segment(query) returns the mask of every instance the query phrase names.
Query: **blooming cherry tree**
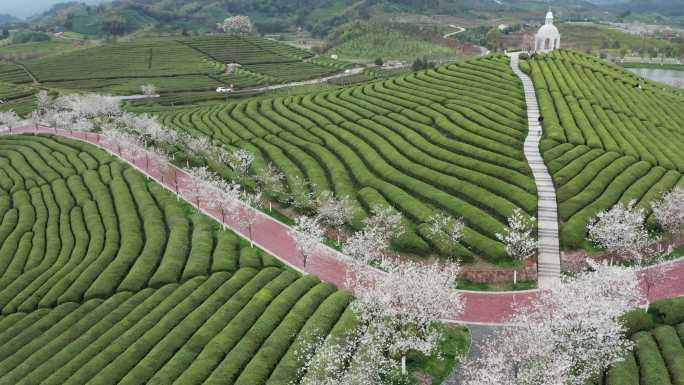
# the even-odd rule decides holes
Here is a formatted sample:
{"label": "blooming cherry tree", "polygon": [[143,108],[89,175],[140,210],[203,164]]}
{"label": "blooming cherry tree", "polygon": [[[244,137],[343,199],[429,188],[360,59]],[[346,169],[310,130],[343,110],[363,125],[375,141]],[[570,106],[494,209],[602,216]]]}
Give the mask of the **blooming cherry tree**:
{"label": "blooming cherry tree", "polygon": [[376,263],[383,267],[391,262],[386,260],[385,255],[390,246],[392,240],[404,232],[401,214],[397,213],[393,208],[389,207],[375,206],[371,211],[371,215],[364,220],[364,228],[356,232],[342,243],[342,251],[353,258],[356,262],[363,266],[369,263]]}
{"label": "blooming cherry tree", "polygon": [[141,86],[141,90],[144,96],[152,96],[156,95],[157,91],[157,87],[152,84],[146,84]]}
{"label": "blooming cherry tree", "polygon": [[214,146],[211,140],[208,136],[199,136],[197,137],[184,133],[179,135],[178,144],[181,144],[190,155],[200,158],[205,156],[210,153]]}
{"label": "blooming cherry tree", "polygon": [[625,330],[619,319],[624,313],[640,303],[642,296],[636,277],[635,269],[594,263],[589,261],[592,271],[580,273],[574,277],[564,277],[561,285],[549,290],[541,291],[538,296],[529,303],[518,307],[506,327],[500,329],[486,342],[479,357],[466,360],[461,370],[464,385],[502,384],[509,385],[553,384],[574,385],[584,385],[614,363],[622,360],[625,354],[631,347],[631,343],[624,335]]}
{"label": "blooming cherry tree", "polygon": [[296,246],[303,259],[303,265],[306,269],[308,258],[316,251],[320,244],[324,239],[324,229],[322,228],[318,218],[314,218],[305,216],[300,216],[295,218],[295,222],[290,231],[290,235],[295,239]]}
{"label": "blooming cherry tree", "polygon": [[218,176],[205,166],[201,167],[195,167],[190,169],[189,172],[190,176],[187,182],[186,189],[187,187],[186,195],[191,202],[194,202],[198,211],[200,208],[201,198],[207,198],[213,195],[215,181],[218,180]]}
{"label": "blooming cherry tree", "polygon": [[385,207],[377,205],[371,209],[371,215],[364,220],[365,228],[379,233],[389,242],[403,234],[405,229],[402,219],[402,215],[393,208],[389,206]]}
{"label": "blooming cherry tree", "polygon": [[8,111],[0,111],[0,128],[5,129],[11,130],[13,128],[18,126],[21,120],[14,110],[10,110]]}
{"label": "blooming cherry tree", "polygon": [[446,252],[450,253],[451,258],[456,256],[457,249],[463,236],[463,231],[465,226],[463,220],[454,218],[442,212],[438,212],[429,217],[426,222],[429,227],[429,232],[432,238],[443,244],[447,248]]}
{"label": "blooming cherry tree", "polygon": [[635,207],[636,201],[632,200],[626,206],[622,203],[618,203],[609,210],[598,213],[596,217],[590,221],[587,227],[589,235],[589,240],[596,245],[605,249],[609,252],[624,257],[628,257],[642,248],[649,242],[649,236],[644,224],[645,214],[643,209],[639,209]]}
{"label": "blooming cherry tree", "polygon": [[406,374],[406,356],[409,351],[417,351],[427,355],[434,353],[441,338],[441,330],[436,326],[439,320],[455,316],[461,313],[464,307],[460,297],[454,290],[456,280],[460,272],[460,265],[453,263],[445,265],[410,262],[394,263],[385,274],[362,274],[362,279],[353,286],[357,298],[352,304],[352,309],[362,325],[368,327],[370,332],[378,338],[390,354],[401,356],[402,373]]}
{"label": "blooming cherry tree", "polygon": [[128,147],[139,144],[137,137],[129,133],[119,130],[113,129],[111,130],[107,130],[103,132],[103,136],[105,143],[111,150],[116,152],[120,157],[125,157],[124,153]]}
{"label": "blooming cherry tree", "polygon": [[241,15],[237,15],[225,19],[221,26],[224,32],[231,33],[237,33],[250,34],[255,32],[256,30],[251,20],[248,16]]}
{"label": "blooming cherry tree", "polygon": [[299,359],[303,366],[300,370],[301,376],[300,385],[380,385],[385,383],[384,379],[396,369],[396,363],[387,357],[382,349],[382,345],[374,335],[358,327],[340,338],[328,337],[327,339],[315,338],[305,344],[298,353]]}
{"label": "blooming cherry tree", "polygon": [[505,244],[507,253],[512,259],[523,260],[530,257],[536,252],[538,245],[536,240],[533,235],[536,224],[535,218],[525,215],[521,209],[516,208],[508,219],[508,223],[509,227],[501,234],[497,233],[495,237]]}
{"label": "blooming cherry tree", "polygon": [[159,172],[160,176],[161,183],[164,184],[165,178],[173,168],[169,158],[164,150],[158,147],[153,147],[148,150],[148,154],[149,160],[155,167],[155,169]]}
{"label": "blooming cherry tree", "polygon": [[[527,216],[521,209],[516,208],[508,219],[508,226],[503,233],[499,233],[495,234],[498,240],[504,243],[507,254],[514,260],[523,261],[536,253],[538,247],[538,243],[533,234],[535,229],[536,223],[535,218]],[[514,284],[517,284],[517,270],[514,270]]]}
{"label": "blooming cherry tree", "polygon": [[43,116],[49,111],[50,107],[50,98],[48,92],[45,90],[40,90],[36,95],[36,99],[37,103],[36,110],[39,116]]}
{"label": "blooming cherry tree", "polygon": [[324,191],[318,198],[317,208],[318,214],[318,218],[325,224],[335,229],[337,234],[337,243],[340,244],[340,233],[345,225],[352,221],[354,213],[354,209],[348,197],[336,198],[331,191]]}
{"label": "blooming cherry tree", "polygon": [[241,186],[235,183],[229,182],[221,178],[217,178],[211,182],[209,189],[209,193],[207,197],[208,201],[208,207],[219,211],[221,215],[221,223],[225,230],[226,227],[226,217],[229,212],[237,209],[238,204],[241,194]]}
{"label": "blooming cherry tree", "polygon": [[282,172],[278,171],[276,167],[271,163],[269,163],[264,167],[260,168],[257,172],[255,176],[256,181],[260,188],[269,198],[269,211],[272,211],[271,199],[275,199],[277,200],[281,199],[284,192],[283,179],[284,181],[285,176]]}
{"label": "blooming cherry tree", "polygon": [[374,262],[378,263],[382,266],[384,263],[384,257],[385,251],[389,246],[387,239],[380,233],[371,229],[364,229],[353,234],[342,243],[342,252],[347,255],[353,258],[353,260],[363,266]]}
{"label": "blooming cherry tree", "polygon": [[316,209],[316,200],[314,192],[316,186],[302,178],[298,176],[294,176],[289,184],[291,187],[288,199],[288,203],[297,210],[304,213],[313,214]]}
{"label": "blooming cherry tree", "polygon": [[231,169],[237,173],[241,181],[245,182],[244,181],[249,169],[255,158],[253,154],[247,150],[239,148],[234,151],[227,154],[225,161]]}
{"label": "blooming cherry tree", "polygon": [[259,217],[258,209],[261,205],[261,192],[257,191],[253,192],[245,191],[242,195],[242,203],[244,204],[242,207],[238,206],[229,213],[237,224],[241,227],[248,229],[249,236],[251,247],[254,247],[252,232],[253,225],[258,221]]}
{"label": "blooming cherry tree", "polygon": [[684,188],[678,186],[673,189],[663,193],[659,199],[651,203],[652,210],[658,224],[664,229],[672,233],[678,232],[684,225]]}

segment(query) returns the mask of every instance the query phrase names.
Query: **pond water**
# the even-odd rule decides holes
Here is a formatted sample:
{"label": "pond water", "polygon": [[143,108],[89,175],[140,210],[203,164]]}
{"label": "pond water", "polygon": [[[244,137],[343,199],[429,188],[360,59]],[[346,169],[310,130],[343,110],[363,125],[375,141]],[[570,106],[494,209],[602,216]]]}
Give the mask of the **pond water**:
{"label": "pond water", "polygon": [[628,70],[639,75],[644,77],[648,79],[684,88],[684,71],[663,69],[641,68],[628,68]]}

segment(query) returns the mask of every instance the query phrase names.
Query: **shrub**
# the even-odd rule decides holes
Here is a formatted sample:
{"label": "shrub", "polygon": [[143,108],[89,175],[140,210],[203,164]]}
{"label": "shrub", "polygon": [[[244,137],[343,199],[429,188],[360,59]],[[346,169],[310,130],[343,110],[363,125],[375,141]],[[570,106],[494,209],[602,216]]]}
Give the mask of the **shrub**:
{"label": "shrub", "polygon": [[629,352],[623,361],[613,364],[606,374],[605,381],[605,385],[640,385],[639,376],[639,368],[632,352]]}
{"label": "shrub", "polygon": [[667,325],[675,325],[684,322],[684,297],[679,297],[677,298],[658,300],[650,304],[648,311],[654,318],[656,322]]}
{"label": "shrub", "polygon": [[627,336],[630,336],[638,332],[643,331],[649,331],[655,327],[655,323],[652,315],[645,310],[638,308],[640,309],[635,309],[628,312],[622,316],[621,321],[625,328]]}
{"label": "shrub", "polygon": [[632,337],[636,345],[635,350],[640,367],[640,373],[641,383],[652,385],[670,385],[670,377],[662,357],[660,354],[658,347],[650,333],[644,332],[639,332]]}

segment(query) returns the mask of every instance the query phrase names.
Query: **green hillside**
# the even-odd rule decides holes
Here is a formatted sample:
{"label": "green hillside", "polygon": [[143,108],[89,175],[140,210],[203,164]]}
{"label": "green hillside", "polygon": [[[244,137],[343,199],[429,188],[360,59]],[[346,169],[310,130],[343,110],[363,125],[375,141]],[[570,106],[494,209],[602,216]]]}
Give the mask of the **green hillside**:
{"label": "green hillside", "polygon": [[507,218],[517,206],[532,215],[536,215],[536,188],[522,150],[527,128],[522,86],[510,69],[508,59],[501,55],[490,58],[455,64],[379,82],[327,92],[259,100],[215,106],[170,110],[161,114],[161,119],[168,126],[213,138],[216,143],[244,148],[254,153],[260,164],[271,162],[286,174],[289,191],[309,189],[302,181],[310,181],[313,192],[334,191],[337,196],[349,196],[360,213],[365,213],[370,207],[387,202],[401,211],[410,223],[410,231],[401,238],[396,246],[402,251],[419,254],[429,254],[443,249],[431,239],[423,222],[440,209],[456,217],[464,217],[467,227],[460,255],[467,259],[476,254],[496,263],[507,260],[503,245],[496,240],[495,234],[502,231]]}
{"label": "green hillside", "polygon": [[[379,58],[386,60],[407,60],[412,61],[418,58],[426,58],[430,60],[443,59],[453,59],[457,57],[457,50],[430,41],[431,33],[424,31],[404,25],[382,25],[355,23],[339,31],[335,31],[331,39],[332,48],[327,51],[328,54],[336,54],[343,60],[356,59],[372,60]],[[438,36],[442,35],[434,33]]]}
{"label": "green hillside", "polygon": [[13,110],[20,114],[27,114],[35,109],[35,96],[36,90],[28,85],[19,85],[0,81],[0,111]]}
{"label": "green hillside", "polygon": [[[138,94],[142,85],[153,84],[161,94],[179,94],[197,92],[212,92],[218,87],[232,85],[237,88],[246,88],[266,83],[281,83],[314,78],[338,72],[350,66],[346,63],[314,58],[311,52],[294,48],[278,42],[257,37],[222,35],[208,35],[197,37],[139,39],[132,42],[109,43],[23,62],[19,65],[0,62],[0,81],[22,84],[32,82],[31,75],[39,81],[42,87],[123,95]],[[228,63],[236,63],[242,66],[229,74],[225,71]]]}
{"label": "green hillside", "polygon": [[529,66],[537,90],[542,114],[545,118],[542,151],[557,188],[562,241],[567,248],[582,248],[588,220],[598,212],[604,210],[621,201],[637,200],[639,206],[650,212],[649,203],[663,191],[684,183],[684,160],[681,149],[684,144],[684,98],[679,90],[639,79],[634,74],[595,58],[572,51],[561,50],[530,61]]}
{"label": "green hillside", "polygon": [[0,137],[0,384],[245,384],[290,384],[301,365],[297,346],[315,336],[343,332],[354,323],[347,306],[352,296],[312,276],[302,276],[228,231],[222,231],[217,223],[201,215],[137,171],[95,147],[79,142],[42,136]]}

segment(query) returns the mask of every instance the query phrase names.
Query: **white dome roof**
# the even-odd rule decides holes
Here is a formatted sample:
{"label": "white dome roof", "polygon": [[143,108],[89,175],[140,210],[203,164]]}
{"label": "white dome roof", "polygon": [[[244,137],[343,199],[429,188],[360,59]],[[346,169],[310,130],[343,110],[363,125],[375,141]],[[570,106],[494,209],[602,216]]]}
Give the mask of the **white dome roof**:
{"label": "white dome roof", "polygon": [[544,37],[549,37],[553,38],[561,36],[560,35],[560,34],[557,28],[557,27],[552,24],[544,24],[538,31],[537,36]]}

